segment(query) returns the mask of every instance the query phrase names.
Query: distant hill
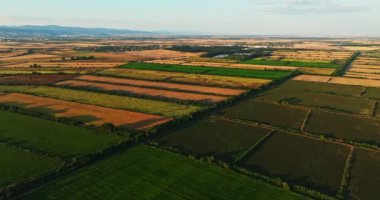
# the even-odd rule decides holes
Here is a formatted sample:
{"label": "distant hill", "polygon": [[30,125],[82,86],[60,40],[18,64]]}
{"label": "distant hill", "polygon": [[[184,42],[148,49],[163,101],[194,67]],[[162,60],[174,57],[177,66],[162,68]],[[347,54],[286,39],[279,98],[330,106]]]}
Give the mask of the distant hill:
{"label": "distant hill", "polygon": [[44,26],[38,26],[27,25],[23,26],[0,26],[0,36],[5,37],[76,37],[80,36],[97,37],[117,37],[137,35],[155,35],[162,34],[159,32],[152,32],[122,29],[95,28],[91,28],[69,27],[52,25]]}

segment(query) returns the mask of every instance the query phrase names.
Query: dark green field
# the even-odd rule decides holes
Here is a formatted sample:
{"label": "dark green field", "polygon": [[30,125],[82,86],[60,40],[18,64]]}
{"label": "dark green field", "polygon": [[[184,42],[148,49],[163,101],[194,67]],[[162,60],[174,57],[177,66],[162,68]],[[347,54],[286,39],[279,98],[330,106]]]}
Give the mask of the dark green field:
{"label": "dark green field", "polygon": [[338,138],[360,142],[364,142],[374,144],[380,144],[380,120],[370,119],[329,112],[317,110],[313,110],[311,115],[305,128],[306,131],[318,134],[330,136]]}
{"label": "dark green field", "polygon": [[164,137],[159,140],[162,144],[180,149],[182,151],[204,156],[211,155],[219,159],[230,162],[234,161],[240,154],[246,151],[259,140],[272,130],[254,126],[241,124],[217,119],[211,119],[207,118],[197,122],[190,126],[179,130]]}
{"label": "dark green field", "polygon": [[310,62],[290,61],[286,61],[268,60],[258,59],[254,59],[252,60],[245,61],[242,63],[247,64],[261,65],[280,66],[284,66],[303,67],[322,68],[333,68],[333,69],[341,67],[341,65],[339,64],[330,63],[316,62]]}
{"label": "dark green field", "polygon": [[224,199],[228,200],[235,199],[269,199],[273,200],[277,199],[281,200],[290,199],[305,199],[289,192],[266,184],[249,177],[240,175],[231,171],[193,161],[178,155],[146,146],[138,146],[116,155],[112,156],[105,160],[83,169],[77,171],[70,175],[51,182],[40,188],[24,195],[22,199],[72,199],[84,200],[87,199],[112,199],[116,200],[147,199]]}
{"label": "dark green field", "polygon": [[303,109],[292,107],[285,105],[274,104],[257,101],[251,99],[234,106],[233,106],[221,111],[220,114],[225,117],[243,120],[260,122],[263,123],[279,126],[287,128],[300,129],[303,122],[306,116],[308,111]]}
{"label": "dark green field", "polygon": [[0,158],[1,162],[0,167],[0,192],[2,187],[9,185],[7,184],[15,183],[34,176],[41,174],[50,170],[53,170],[63,165],[63,163],[57,159],[50,158],[46,157],[41,157],[32,153],[14,148],[0,143]]}
{"label": "dark green field", "polygon": [[62,157],[73,157],[82,155],[100,150],[110,145],[115,144],[123,140],[123,138],[112,134],[94,131],[82,128],[49,121],[41,119],[0,110],[0,140],[4,142],[19,146],[28,149],[36,150],[45,154]]}
{"label": "dark green field", "polygon": [[380,152],[376,151],[372,151],[361,149],[356,149],[354,155],[354,162],[352,168],[351,181],[349,185],[349,191],[350,195],[349,195],[351,199],[356,199],[375,200],[379,199],[380,172]]}
{"label": "dark green field", "polygon": [[200,66],[195,66],[173,65],[153,64],[151,63],[129,63],[129,64],[121,66],[123,68],[143,70],[154,70],[158,71],[179,72],[183,73],[202,74],[215,75],[226,76],[230,76],[250,78],[273,79],[280,79],[289,76],[293,72],[276,71],[254,70],[243,69],[214,67]]}
{"label": "dark green field", "polygon": [[363,97],[365,97],[375,99],[380,100],[380,88],[368,88],[364,94],[363,93]]}
{"label": "dark green field", "polygon": [[308,138],[297,136],[282,132],[277,132],[254,153],[250,156],[242,163],[242,167],[267,174],[271,176],[280,177],[292,183],[306,186],[333,194],[338,192],[346,160],[350,149],[344,146]]}

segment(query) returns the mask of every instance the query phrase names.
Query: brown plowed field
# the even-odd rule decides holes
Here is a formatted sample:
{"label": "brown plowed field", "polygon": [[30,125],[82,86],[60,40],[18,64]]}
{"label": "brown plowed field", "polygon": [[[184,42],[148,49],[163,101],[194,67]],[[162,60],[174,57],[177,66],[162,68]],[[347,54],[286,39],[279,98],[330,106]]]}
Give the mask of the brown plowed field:
{"label": "brown plowed field", "polygon": [[2,104],[15,105],[23,107],[27,109],[32,109],[36,112],[39,112],[57,117],[74,118],[84,122],[86,125],[101,125],[105,123],[110,123],[118,127],[126,127],[137,130],[142,130],[151,128],[157,125],[165,123],[172,119],[159,116],[128,111],[124,110],[120,110],[97,106],[78,103],[54,99],[16,93],[6,94],[7,95],[0,96],[0,103]]}
{"label": "brown plowed field", "polygon": [[45,75],[38,74],[40,75],[35,74],[37,75],[14,75],[10,76],[0,77],[0,84],[29,85],[42,85],[54,83],[69,79],[71,79],[77,77],[77,75],[47,75],[49,74]]}
{"label": "brown plowed field", "polygon": [[183,92],[155,89],[146,88],[122,85],[108,84],[91,82],[76,80],[71,80],[58,83],[56,85],[84,88],[93,88],[102,90],[106,91],[119,92],[123,92],[129,94],[141,95],[155,97],[160,97],[172,99],[182,100],[186,101],[213,102],[213,103],[222,101],[227,99],[227,97],[210,95],[202,94],[198,94]]}
{"label": "brown plowed field", "polygon": [[77,80],[102,82],[114,84],[125,84],[134,86],[153,87],[168,89],[180,90],[196,92],[213,94],[218,95],[233,96],[242,94],[245,90],[231,89],[214,87],[200,86],[195,85],[181,84],[162,82],[150,81],[138,80],[119,78],[107,77],[93,76],[89,75],[85,75],[76,78]]}

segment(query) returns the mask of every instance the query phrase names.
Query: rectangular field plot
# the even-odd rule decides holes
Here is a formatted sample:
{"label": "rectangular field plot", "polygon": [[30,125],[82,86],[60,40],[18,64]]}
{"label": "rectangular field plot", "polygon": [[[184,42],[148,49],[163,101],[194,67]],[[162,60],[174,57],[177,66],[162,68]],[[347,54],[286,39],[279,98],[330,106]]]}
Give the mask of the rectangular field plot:
{"label": "rectangular field plot", "polygon": [[63,165],[63,163],[57,159],[50,158],[46,157],[41,157],[26,151],[16,149],[0,143],[0,158],[1,162],[0,169],[0,189],[6,186],[43,173],[48,171],[53,170]]}
{"label": "rectangular field plot", "polygon": [[323,83],[319,83],[296,81],[290,81],[279,87],[259,95],[259,99],[267,101],[282,103],[315,107],[351,113],[368,115],[372,115],[375,102],[374,100],[369,100],[365,98],[358,97],[365,88],[358,86],[351,86]]}
{"label": "rectangular field plot", "polygon": [[309,111],[305,109],[299,108],[294,107],[286,105],[274,104],[263,102],[258,101],[251,99],[234,106],[233,106],[221,111],[220,114],[225,117],[230,118],[258,122],[287,128],[300,129]]}
{"label": "rectangular field plot", "polygon": [[123,85],[110,84],[102,83],[91,82],[78,80],[67,80],[69,81],[60,82],[55,85],[62,86],[67,86],[75,88],[94,89],[93,90],[101,91],[114,92],[118,93],[134,95],[148,97],[153,97],[161,99],[171,99],[185,101],[191,101],[209,103],[215,103],[223,101],[228,99],[227,97],[214,95],[202,94],[193,93],[185,92],[181,92],[168,90],[156,89]]}
{"label": "rectangular field plot", "polygon": [[312,133],[319,134],[352,141],[360,142],[364,142],[374,144],[380,144],[380,120],[373,119],[353,116],[342,114],[324,111],[317,110],[313,110],[309,119],[306,125],[305,130]]}
{"label": "rectangular field plot", "polygon": [[62,200],[67,199],[77,200],[92,199],[107,199],[122,200],[127,199],[131,200],[136,199],[227,199],[270,199],[277,200],[296,199],[304,199],[304,197],[299,196],[284,190],[269,185],[255,179],[213,166],[194,161],[173,153],[168,152],[149,147],[141,146],[137,146],[122,153],[117,154],[95,164],[77,171],[68,176],[62,177],[24,195],[19,199],[47,199],[54,196],[54,199]]}
{"label": "rectangular field plot", "polygon": [[187,105],[155,100],[144,99],[132,97],[121,96],[92,92],[60,88],[40,86],[38,87],[14,86],[0,86],[0,92],[11,92],[24,93],[41,96],[70,101],[107,107],[118,109],[122,109],[145,113],[146,113],[168,117],[177,117],[186,116],[203,109],[203,107],[192,105]]}
{"label": "rectangular field plot", "polygon": [[267,174],[271,176],[282,178],[289,181],[294,184],[302,185],[323,191],[327,193],[335,194],[339,189],[345,163],[349,153],[349,148],[344,146],[318,140],[312,139],[283,132],[277,132],[255,152],[246,158],[242,164],[242,167]]}
{"label": "rectangular field plot", "polygon": [[110,123],[117,127],[126,128],[137,130],[145,130],[169,121],[172,119],[159,116],[134,112],[123,110],[119,110],[103,107],[84,104],[48,98],[29,95],[14,93],[4,95],[0,96],[0,105],[15,106],[26,110],[44,115],[57,117],[57,118],[61,117],[75,120],[87,125],[92,125],[99,126],[106,123]]}
{"label": "rectangular field plot", "polygon": [[242,94],[245,91],[243,90],[225,88],[211,87],[194,85],[186,84],[180,84],[164,82],[150,81],[139,80],[131,79],[126,79],[101,76],[95,76],[85,75],[76,78],[76,80],[91,81],[108,83],[123,84],[134,86],[146,87],[159,88],[171,90],[176,90],[194,92],[209,94],[229,96],[233,96]]}
{"label": "rectangular field plot", "polygon": [[160,71],[146,70],[126,69],[120,68],[113,68],[96,73],[100,75],[114,76],[118,77],[140,79],[144,80],[165,81],[179,83],[193,84],[198,85],[215,86],[222,87],[245,88],[257,88],[263,85],[267,84],[271,82],[271,80],[267,79],[250,78],[236,77],[222,76],[199,74],[193,74],[173,72]]}
{"label": "rectangular field plot", "polygon": [[376,200],[379,198],[380,178],[380,152],[361,149],[356,149],[354,153],[354,161],[352,167],[351,177],[351,181],[349,185],[349,195],[350,199],[357,199]]}
{"label": "rectangular field plot", "polygon": [[5,111],[0,111],[0,141],[25,148],[34,150],[41,153],[64,158],[68,158],[80,156],[86,154],[100,150],[108,146],[121,142],[124,138],[114,135],[101,132],[54,122],[33,117],[27,116]]}
{"label": "rectangular field plot", "polygon": [[9,76],[1,77],[0,80],[0,84],[20,85],[37,85],[52,84],[61,81],[74,78],[78,75],[15,75],[13,76]]}
{"label": "rectangular field plot", "polygon": [[191,126],[181,129],[163,137],[158,141],[167,146],[171,146],[188,153],[195,153],[202,156],[211,155],[222,160],[230,162],[234,161],[240,154],[246,151],[263,137],[272,130],[255,126],[236,123],[237,122],[231,122],[224,120],[209,118],[193,123]]}
{"label": "rectangular field plot", "polygon": [[167,65],[148,63],[130,63],[121,67],[124,68],[129,69],[150,70],[176,72],[196,74],[204,74],[224,76],[230,76],[250,78],[272,79],[272,80],[276,79],[280,79],[291,75],[291,72],[281,71],[276,71],[254,70],[243,69],[225,68],[216,67],[198,66],[172,65]]}

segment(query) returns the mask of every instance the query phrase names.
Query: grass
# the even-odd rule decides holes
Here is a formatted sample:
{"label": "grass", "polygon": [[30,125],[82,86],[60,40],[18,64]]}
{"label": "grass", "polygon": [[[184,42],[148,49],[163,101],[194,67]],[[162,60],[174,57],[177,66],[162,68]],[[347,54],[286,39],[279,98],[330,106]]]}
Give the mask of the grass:
{"label": "grass", "polygon": [[345,163],[347,157],[349,152],[349,148],[344,146],[294,135],[282,132],[277,132],[254,153],[247,157],[241,165],[245,168],[261,172],[268,175],[284,179],[294,184],[302,185],[335,195],[339,189]]}
{"label": "grass", "polygon": [[97,151],[111,145],[116,144],[124,139],[118,136],[101,132],[86,129],[78,127],[49,121],[5,111],[0,111],[0,140],[7,143],[36,151],[53,156],[58,156],[64,158],[69,158],[78,156]]}
{"label": "grass", "polygon": [[354,153],[354,162],[352,166],[351,179],[348,190],[350,199],[363,199],[374,200],[378,199],[378,189],[380,186],[380,171],[379,172],[380,164],[380,153],[378,152],[361,149],[356,149]]}
{"label": "grass", "polygon": [[70,175],[60,178],[24,195],[22,199],[78,199],[82,200],[89,199],[127,199],[131,200],[136,199],[220,199],[288,199],[306,199],[304,198],[279,188],[274,187],[246,176],[240,175],[228,170],[206,164],[200,163],[172,153],[150,147],[142,146],[137,146],[123,153],[115,155],[106,160],[97,163],[93,165],[79,170]]}
{"label": "grass", "polygon": [[13,92],[24,93],[41,96],[63,100],[95,105],[108,107],[118,109],[122,109],[145,113],[161,115],[167,117],[178,117],[185,116],[203,109],[204,108],[200,106],[190,105],[185,105],[174,103],[156,100],[143,99],[139,98],[122,96],[112,95],[101,93],[68,89],[54,87],[42,86],[35,87],[21,86],[0,86],[0,92]]}
{"label": "grass", "polygon": [[292,107],[285,105],[274,104],[263,102],[253,100],[255,99],[251,99],[237,105],[230,107],[220,112],[221,115],[230,118],[251,121],[259,122],[272,125],[279,126],[286,128],[300,129],[303,122],[306,116],[308,111],[303,109]]}
{"label": "grass", "polygon": [[306,131],[317,134],[320,134],[332,137],[343,139],[350,141],[363,142],[373,144],[380,144],[380,120],[358,117],[348,115],[329,112],[318,110],[313,110],[311,115],[305,128]]}
{"label": "grass", "polygon": [[63,163],[57,159],[50,158],[46,157],[41,157],[26,151],[16,149],[0,143],[0,158],[1,162],[0,169],[0,189],[10,184],[21,181],[28,178],[41,174],[50,170],[53,170],[63,165]]}
{"label": "grass", "polygon": [[223,120],[206,118],[196,122],[189,126],[181,129],[163,137],[158,141],[167,146],[171,146],[179,149],[184,152],[193,153],[203,156],[207,156],[211,155],[219,159],[229,162],[233,161],[241,154],[247,150],[271,130],[263,128],[231,122]]}
{"label": "grass", "polygon": [[338,64],[329,63],[321,62],[316,62],[306,61],[308,62],[302,61],[285,61],[281,60],[281,61],[274,60],[252,59],[254,60],[249,60],[242,63],[247,64],[262,65],[281,66],[285,66],[302,67],[321,68],[334,68],[332,69],[338,68],[342,65]]}
{"label": "grass", "polygon": [[280,79],[289,76],[293,72],[277,71],[253,70],[244,69],[222,68],[218,67],[196,66],[172,65],[157,64],[147,63],[130,63],[121,67],[128,69],[149,70],[163,71],[174,72],[186,73],[197,74],[204,74],[224,76],[230,76],[250,78],[272,79],[273,80]]}

